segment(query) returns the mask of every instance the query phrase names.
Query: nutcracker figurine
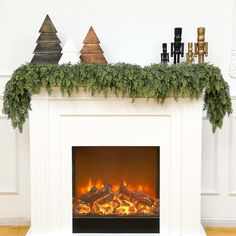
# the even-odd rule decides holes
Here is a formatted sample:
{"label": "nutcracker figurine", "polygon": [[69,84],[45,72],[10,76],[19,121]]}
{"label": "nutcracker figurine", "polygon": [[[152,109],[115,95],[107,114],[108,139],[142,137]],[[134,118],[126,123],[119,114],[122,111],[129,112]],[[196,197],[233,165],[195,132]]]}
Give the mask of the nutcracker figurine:
{"label": "nutcracker figurine", "polygon": [[175,33],[174,43],[171,43],[171,57],[174,57],[174,64],[179,63],[180,61],[180,54],[182,58],[184,55],[184,43],[181,42],[182,28],[175,28],[174,31],[175,29],[174,33]]}
{"label": "nutcracker figurine", "polygon": [[164,63],[168,63],[169,61],[169,53],[167,51],[167,45],[168,44],[164,43],[162,45],[163,52],[161,54],[161,62]]}
{"label": "nutcracker figurine", "polygon": [[188,53],[186,53],[186,58],[187,62],[191,63],[194,62],[193,46],[193,45],[194,44],[190,42],[189,44],[188,42]]}
{"label": "nutcracker figurine", "polygon": [[198,55],[198,63],[204,63],[204,56],[208,56],[208,42],[205,42],[205,28],[203,27],[199,27],[198,30],[198,36],[197,41],[199,42],[195,43],[195,51],[194,53],[196,58]]}

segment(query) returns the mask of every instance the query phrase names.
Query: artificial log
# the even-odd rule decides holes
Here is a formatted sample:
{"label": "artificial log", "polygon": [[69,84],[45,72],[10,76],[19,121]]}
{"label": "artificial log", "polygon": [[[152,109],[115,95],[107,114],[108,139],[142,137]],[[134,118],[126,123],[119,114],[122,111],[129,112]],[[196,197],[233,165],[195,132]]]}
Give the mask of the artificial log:
{"label": "artificial log", "polygon": [[109,194],[112,189],[112,186],[110,184],[106,184],[101,190],[99,190],[96,188],[95,187],[91,188],[89,192],[84,194],[80,196],[80,200],[81,200],[86,203],[92,203],[99,199],[104,197]]}
{"label": "artificial log", "polygon": [[118,200],[114,200],[113,203],[113,207],[116,208],[120,207],[121,204],[120,203]]}
{"label": "artificial log", "polygon": [[84,212],[82,213],[86,214],[90,213],[90,207],[84,204],[81,204],[78,206],[77,213],[80,212]]}
{"label": "artificial log", "polygon": [[102,198],[98,200],[98,203],[101,204],[107,203],[112,201],[114,199],[115,195],[114,193],[111,193]]}
{"label": "artificial log", "polygon": [[125,200],[120,201],[122,202],[122,206],[126,206],[129,207],[132,203],[129,202]]}
{"label": "artificial log", "polygon": [[98,189],[96,187],[92,187],[89,191],[90,192],[84,193],[86,194],[81,195],[79,199],[82,201],[86,203],[90,203],[92,198],[93,198],[96,193],[98,193]]}
{"label": "artificial log", "polygon": [[129,197],[132,202],[138,201],[138,202],[148,206],[151,207],[154,203],[154,199],[151,198],[151,197],[144,193],[139,191],[130,191],[125,185],[121,185],[119,190],[121,194],[125,195],[125,196]]}
{"label": "artificial log", "polygon": [[154,206],[159,208],[160,206],[160,199],[155,199]]}
{"label": "artificial log", "polygon": [[159,207],[154,207],[156,208],[152,208],[151,211],[154,215],[159,215],[160,211],[159,212]]}
{"label": "artificial log", "polygon": [[142,192],[136,191],[138,192],[132,192],[131,198],[131,202],[133,198],[133,201],[137,201],[141,203],[150,207],[154,204],[154,199],[153,199],[146,194]]}
{"label": "artificial log", "polygon": [[119,192],[124,195],[128,197],[132,196],[131,195],[131,190],[130,192],[126,186],[122,184],[119,189]]}
{"label": "artificial log", "polygon": [[78,199],[74,199],[73,202],[73,210],[76,215],[79,214],[86,214],[90,213],[90,206],[85,204],[82,200]]}
{"label": "artificial log", "polygon": [[76,198],[73,198],[73,205],[77,205],[81,203],[83,203],[80,199]]}
{"label": "artificial log", "polygon": [[99,214],[100,212],[100,208],[98,203],[96,201],[92,206],[92,212],[95,214]]}

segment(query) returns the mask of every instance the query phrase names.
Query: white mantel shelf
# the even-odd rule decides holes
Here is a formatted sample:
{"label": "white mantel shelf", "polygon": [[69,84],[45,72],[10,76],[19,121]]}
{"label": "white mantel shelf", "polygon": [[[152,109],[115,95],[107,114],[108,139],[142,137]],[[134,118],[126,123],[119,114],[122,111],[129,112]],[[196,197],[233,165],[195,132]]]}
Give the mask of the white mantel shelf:
{"label": "white mantel shelf", "polygon": [[50,97],[44,91],[39,95],[32,96],[32,110],[30,114],[30,139],[31,161],[31,228],[27,236],[64,235],[68,236],[77,235],[72,233],[72,146],[160,146],[160,234],[151,235],[188,236],[199,236],[205,235],[200,222],[201,161],[202,104],[202,100],[179,99],[177,103],[173,98],[168,98],[162,107],[151,100],[137,99],[133,104],[129,98],[122,99],[111,95],[106,100],[102,95],[92,96],[83,92],[69,97],[62,97],[58,89],[55,89]]}

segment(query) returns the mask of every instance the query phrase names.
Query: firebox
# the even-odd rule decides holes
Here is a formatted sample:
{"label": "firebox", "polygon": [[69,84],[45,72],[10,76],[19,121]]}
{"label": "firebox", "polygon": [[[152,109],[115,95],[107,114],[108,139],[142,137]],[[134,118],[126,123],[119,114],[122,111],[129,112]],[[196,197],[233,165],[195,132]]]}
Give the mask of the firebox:
{"label": "firebox", "polygon": [[152,146],[130,146],[88,147],[72,147],[73,179],[73,233],[159,233],[160,199],[159,191],[160,179],[160,165],[159,161],[160,157],[160,148]]}

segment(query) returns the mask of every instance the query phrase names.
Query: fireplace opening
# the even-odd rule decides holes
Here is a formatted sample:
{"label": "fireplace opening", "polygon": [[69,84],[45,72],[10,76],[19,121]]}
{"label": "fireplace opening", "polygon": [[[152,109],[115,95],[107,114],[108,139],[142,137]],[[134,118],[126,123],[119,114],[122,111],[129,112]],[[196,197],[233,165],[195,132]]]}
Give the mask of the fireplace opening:
{"label": "fireplace opening", "polygon": [[73,233],[159,233],[159,215],[160,211],[159,184],[160,183],[159,174],[160,170],[159,165],[159,147],[146,147],[136,146],[128,147],[124,146],[94,147],[84,147],[72,147],[73,179]]}

